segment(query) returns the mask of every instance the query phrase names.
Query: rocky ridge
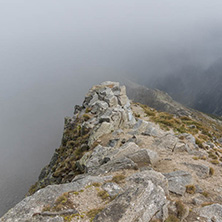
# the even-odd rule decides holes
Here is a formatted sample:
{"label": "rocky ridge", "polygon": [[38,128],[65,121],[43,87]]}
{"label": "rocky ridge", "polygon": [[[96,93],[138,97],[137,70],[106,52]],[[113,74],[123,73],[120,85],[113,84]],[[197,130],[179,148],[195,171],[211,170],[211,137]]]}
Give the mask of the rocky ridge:
{"label": "rocky ridge", "polygon": [[[66,118],[61,146],[55,152],[49,164],[42,171],[37,182],[29,191],[30,195],[20,202],[0,219],[3,222],[44,221],[53,222],[68,221],[91,222],[127,222],[155,222],[162,221],[169,222],[182,221],[217,222],[222,221],[222,199],[220,195],[222,191],[220,176],[221,172],[222,148],[220,141],[221,132],[218,126],[206,133],[204,126],[192,119],[192,115],[173,115],[157,111],[144,105],[130,102],[126,94],[125,87],[115,82],[105,82],[93,87],[87,94],[82,106],[76,106],[73,118]],[[183,126],[183,131],[178,125]]]}

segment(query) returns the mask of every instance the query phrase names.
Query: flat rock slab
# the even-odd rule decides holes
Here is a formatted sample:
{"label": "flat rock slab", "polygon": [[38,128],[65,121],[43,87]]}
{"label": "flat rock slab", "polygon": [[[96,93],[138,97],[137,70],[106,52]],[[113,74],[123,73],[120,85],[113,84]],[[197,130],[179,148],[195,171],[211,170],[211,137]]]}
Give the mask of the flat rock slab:
{"label": "flat rock slab", "polygon": [[207,166],[198,164],[184,163],[183,164],[185,165],[196,172],[196,175],[201,178],[207,178],[209,176],[210,168]]}
{"label": "flat rock slab", "polygon": [[186,185],[192,184],[192,177],[190,173],[185,171],[175,171],[173,172],[172,172],[164,174],[164,176],[168,179],[169,191],[176,194],[183,196],[184,194],[186,190]]}
{"label": "flat rock slab", "polygon": [[162,221],[166,219],[168,215],[167,205],[168,201],[166,199],[165,194],[162,188],[153,184],[149,179],[145,183],[141,184],[133,183],[127,188],[125,192],[118,196],[110,205],[106,207],[95,217],[94,222],[136,222],[134,221],[143,222],[147,222],[156,217]]}
{"label": "flat rock slab", "polygon": [[211,204],[213,205],[206,206],[201,208],[199,214],[200,212],[200,216],[205,217],[207,220],[207,222],[221,222],[222,220],[222,205],[218,204]]}

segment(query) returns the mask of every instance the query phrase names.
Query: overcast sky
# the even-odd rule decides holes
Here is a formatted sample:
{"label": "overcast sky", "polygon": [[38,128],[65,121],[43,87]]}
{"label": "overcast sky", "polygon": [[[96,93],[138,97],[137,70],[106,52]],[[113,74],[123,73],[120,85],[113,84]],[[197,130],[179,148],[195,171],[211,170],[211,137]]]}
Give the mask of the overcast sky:
{"label": "overcast sky", "polygon": [[81,102],[88,89],[93,85],[105,80],[116,80],[124,76],[134,80],[141,79],[147,79],[152,75],[164,75],[187,65],[206,67],[221,57],[222,51],[222,1],[206,0],[163,0],[114,0],[110,1],[98,0],[79,1],[69,0],[64,1],[52,0],[0,0],[0,142],[0,194],[5,193],[0,203],[0,214],[7,208],[16,197],[21,198],[37,177],[41,168],[49,161],[55,148],[59,146],[63,128],[63,118],[67,115],[72,115],[74,105]]}

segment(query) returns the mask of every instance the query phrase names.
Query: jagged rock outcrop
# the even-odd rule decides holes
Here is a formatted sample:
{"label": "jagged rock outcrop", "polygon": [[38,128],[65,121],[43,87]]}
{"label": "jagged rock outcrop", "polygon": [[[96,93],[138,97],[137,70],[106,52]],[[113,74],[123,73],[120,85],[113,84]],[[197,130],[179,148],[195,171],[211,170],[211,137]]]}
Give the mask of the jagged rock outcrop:
{"label": "jagged rock outcrop", "polygon": [[[222,147],[218,142],[221,137],[220,126],[214,125],[208,133],[207,126],[187,116],[180,117],[157,111],[140,104],[130,102],[126,94],[125,87],[113,82],[105,82],[91,88],[84,100],[82,106],[76,106],[73,118],[66,118],[61,145],[55,152],[49,164],[42,171],[39,177],[39,181],[30,189],[30,195],[20,202],[0,219],[1,222],[25,222],[29,221],[36,222],[44,221],[53,222],[94,222],[124,222],[129,221],[133,222],[198,221],[221,221],[220,213],[222,201],[220,196],[222,179],[220,177],[222,157]],[[210,119],[208,124],[215,124]]]}
{"label": "jagged rock outcrop", "polygon": [[[99,138],[116,130],[132,127],[136,122],[130,107],[130,102],[126,94],[125,86],[120,86],[120,84],[116,82],[110,82],[108,81],[92,87],[86,95],[82,106],[75,106],[74,116],[72,118],[66,117],[65,122],[64,131],[60,148],[57,149],[52,158],[48,166],[45,167],[40,174],[38,182],[30,189],[30,194],[37,190],[50,184],[57,184],[71,181],[77,174],[82,171],[78,162],[84,153],[85,152],[93,148]],[[132,168],[135,167],[132,163]]]}

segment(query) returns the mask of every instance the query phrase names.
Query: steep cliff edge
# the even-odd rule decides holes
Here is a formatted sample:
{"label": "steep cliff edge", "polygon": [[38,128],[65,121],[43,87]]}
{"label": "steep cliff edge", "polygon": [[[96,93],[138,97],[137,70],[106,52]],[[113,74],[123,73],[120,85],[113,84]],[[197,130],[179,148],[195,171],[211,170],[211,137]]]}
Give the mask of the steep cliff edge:
{"label": "steep cliff edge", "polygon": [[219,122],[197,112],[199,118],[193,118],[191,110],[183,115],[180,111],[175,115],[159,111],[142,104],[130,102],[126,94],[125,87],[115,82],[105,82],[91,88],[86,96],[82,106],[76,106],[73,118],[66,118],[61,146],[55,152],[49,164],[42,171],[36,184],[29,191],[30,195],[20,202],[0,219],[3,222],[43,221],[56,222],[64,221],[95,222],[153,222],[164,221],[168,222],[183,221],[222,221],[221,175],[222,149],[220,142],[222,126]]}

